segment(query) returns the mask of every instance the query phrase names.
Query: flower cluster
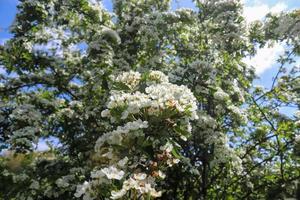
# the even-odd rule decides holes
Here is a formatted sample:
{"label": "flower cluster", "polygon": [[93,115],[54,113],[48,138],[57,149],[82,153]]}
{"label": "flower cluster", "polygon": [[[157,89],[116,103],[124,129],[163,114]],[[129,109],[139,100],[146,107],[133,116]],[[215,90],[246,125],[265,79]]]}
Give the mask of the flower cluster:
{"label": "flower cluster", "polygon": [[121,198],[129,191],[133,189],[134,190],[138,193],[138,196],[141,196],[149,194],[153,197],[160,197],[162,193],[161,191],[157,192],[153,186],[154,184],[155,186],[155,179],[151,176],[147,176],[147,174],[143,173],[136,173],[138,174],[133,174],[133,176],[123,182],[123,185],[121,190],[117,191],[112,191],[111,194],[111,198],[113,199],[117,199]]}
{"label": "flower cluster", "polygon": [[121,82],[125,84],[132,89],[136,87],[140,82],[141,78],[141,74],[137,72],[131,71],[127,72],[125,72],[116,77],[115,81],[117,82]]}
{"label": "flower cluster", "polygon": [[124,136],[125,138],[127,133],[128,134],[136,130],[146,128],[148,127],[148,123],[147,121],[143,121],[139,119],[135,121],[126,123],[124,126],[118,126],[116,130],[107,133],[98,138],[97,142],[96,140],[95,150],[96,152],[100,150],[104,143],[106,143],[110,145],[120,145],[123,139]]}
{"label": "flower cluster", "polygon": [[[105,109],[100,115],[104,118],[109,118],[112,124],[115,128],[99,137],[95,145],[95,151],[100,164],[91,174],[92,180],[85,182],[77,187],[76,197],[82,197],[85,199],[94,199],[94,196],[110,197],[111,199],[144,197],[150,197],[154,198],[162,196],[162,191],[158,190],[158,183],[166,177],[165,173],[168,168],[172,167],[180,162],[180,153],[181,146],[176,142],[175,138],[186,140],[191,132],[190,120],[197,119],[197,102],[191,91],[187,87],[175,85],[168,82],[168,77],[160,71],[151,71],[142,75],[137,72],[129,71],[112,78],[113,84],[121,86],[120,88],[114,87]],[[161,126],[161,130],[156,128]],[[101,192],[94,189],[98,188]]]}
{"label": "flower cluster", "polygon": [[169,81],[168,76],[167,76],[163,73],[159,71],[151,71],[148,75],[147,81],[147,85],[151,85],[157,83],[168,83]]}
{"label": "flower cluster", "polygon": [[[146,84],[149,86],[145,88],[143,92],[139,91],[125,92],[121,91],[113,91],[111,96],[107,105],[107,109],[101,113],[102,117],[109,117],[113,123],[116,119],[113,113],[120,113],[116,116],[124,120],[128,118],[129,116],[140,113],[146,110],[147,114],[156,116],[160,115],[162,111],[169,110],[175,110],[180,113],[189,113],[189,119],[197,119],[197,115],[196,112],[197,108],[196,99],[191,91],[185,86],[179,86],[172,84],[168,82],[168,78],[162,73],[158,71],[152,71],[146,75]],[[136,72],[126,72],[116,78],[116,82],[121,82],[125,84],[131,88],[135,88],[140,82],[141,78],[140,74]]]}
{"label": "flower cluster", "polygon": [[233,118],[238,119],[236,120],[243,124],[246,124],[248,119],[247,118],[246,113],[241,109],[234,105],[230,105],[229,107],[228,105],[228,110],[230,111]]}
{"label": "flower cluster", "polygon": [[216,92],[214,94],[214,98],[219,101],[223,101],[228,99],[229,97],[229,95],[222,90],[222,89],[218,87]]}

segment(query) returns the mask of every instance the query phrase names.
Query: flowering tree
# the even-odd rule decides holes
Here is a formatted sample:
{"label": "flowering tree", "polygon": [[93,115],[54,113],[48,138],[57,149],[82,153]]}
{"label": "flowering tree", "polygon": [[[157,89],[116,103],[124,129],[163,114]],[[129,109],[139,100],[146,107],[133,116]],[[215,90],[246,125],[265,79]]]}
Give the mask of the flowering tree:
{"label": "flowering tree", "polygon": [[[15,155],[2,153],[0,160],[0,197],[4,199],[160,199],[282,199],[290,197],[299,197],[300,189],[297,182],[300,177],[299,159],[300,153],[300,90],[299,67],[294,63],[300,53],[300,16],[298,11],[267,16],[263,22],[245,23],[242,14],[242,4],[237,0],[194,0],[196,9],[170,10],[171,0],[113,0],[113,13],[106,10],[100,2],[85,0],[22,0],[18,6],[19,12],[11,29],[14,37],[0,47],[0,63],[7,72],[0,74],[0,150],[9,149]],[[258,48],[275,42],[285,43],[286,52],[278,58],[278,71],[269,89],[253,86],[252,82],[256,77],[253,67],[244,63],[244,58],[255,55]],[[49,137],[56,138],[58,146],[49,144],[50,150],[43,152],[34,151],[38,141]],[[292,115],[282,114],[282,108],[292,107]]]}

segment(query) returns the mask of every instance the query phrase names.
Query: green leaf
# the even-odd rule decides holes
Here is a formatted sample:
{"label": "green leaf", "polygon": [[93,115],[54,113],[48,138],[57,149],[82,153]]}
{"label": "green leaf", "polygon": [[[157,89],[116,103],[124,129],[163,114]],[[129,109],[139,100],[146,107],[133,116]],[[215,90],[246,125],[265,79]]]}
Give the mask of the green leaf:
{"label": "green leaf", "polygon": [[180,159],[182,157],[178,152],[176,148],[174,147],[171,152],[174,157],[178,159]]}
{"label": "green leaf", "polygon": [[186,136],[190,136],[190,132],[187,131],[185,127],[181,126],[175,126],[174,129],[174,131],[180,135]]}
{"label": "green leaf", "polygon": [[122,91],[122,90],[126,91],[130,91],[132,89],[124,83],[120,82],[115,82],[113,85],[113,89]]}

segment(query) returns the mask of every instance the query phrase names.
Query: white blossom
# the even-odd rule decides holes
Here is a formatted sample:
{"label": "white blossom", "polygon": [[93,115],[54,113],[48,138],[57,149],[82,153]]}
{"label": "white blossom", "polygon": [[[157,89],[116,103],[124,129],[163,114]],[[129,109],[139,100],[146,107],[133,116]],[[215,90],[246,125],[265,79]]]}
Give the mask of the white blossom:
{"label": "white blossom", "polygon": [[114,199],[119,199],[123,197],[127,192],[127,190],[123,189],[122,189],[118,191],[112,191],[111,193],[111,197],[109,198]]}
{"label": "white blossom", "polygon": [[174,147],[172,146],[174,145],[169,142],[168,141],[165,145],[160,147],[160,150],[165,151],[169,153],[173,150]]}
{"label": "white blossom", "polygon": [[159,177],[163,179],[165,179],[166,175],[167,174],[163,173],[160,169],[158,172]]}
{"label": "white blossom", "polygon": [[36,190],[38,190],[40,187],[40,185],[38,181],[33,180],[29,187],[30,188]]}
{"label": "white blossom", "polygon": [[111,167],[101,169],[102,172],[106,175],[108,179],[115,179],[119,180],[122,179],[125,173],[124,171],[120,170],[119,170],[113,166],[109,166]]}
{"label": "white blossom", "polygon": [[222,90],[222,89],[218,87],[216,92],[214,94],[214,98],[219,101],[224,101],[228,99],[229,97],[229,95]]}
{"label": "white blossom", "polygon": [[77,192],[73,195],[78,198],[82,196],[82,195],[86,193],[87,189],[91,187],[90,186],[89,182],[85,181],[82,185],[78,185],[76,191]]}
{"label": "white blossom", "polygon": [[169,76],[167,76],[163,73],[159,71],[150,71],[149,75],[148,73],[147,85],[151,85],[157,83],[167,83],[169,82],[168,77]]}
{"label": "white blossom", "polygon": [[124,166],[128,163],[128,159],[129,160],[127,156],[126,156],[118,162],[118,166],[121,167],[126,167]]}
{"label": "white blossom", "polygon": [[133,176],[135,180],[141,180],[139,181],[144,180],[145,180],[147,176],[145,173],[136,173],[138,174],[134,174],[134,176]]}
{"label": "white blossom", "polygon": [[136,87],[140,82],[141,78],[141,74],[139,72],[129,71],[130,72],[125,72],[117,76],[115,80],[117,82],[121,82],[125,84],[132,89]]}
{"label": "white blossom", "polygon": [[131,177],[123,182],[122,189],[118,191],[112,191],[111,194],[111,198],[114,199],[122,198],[126,193],[132,189],[134,189],[139,195],[148,194],[152,197],[157,198],[155,197],[160,197],[162,193],[155,190],[155,189],[153,186],[153,180],[145,174],[144,173],[140,173],[138,174],[134,174],[133,177]]}
{"label": "white blossom", "polygon": [[[157,116],[161,110],[174,109],[181,113],[188,113],[191,120],[199,118],[198,117],[196,112],[197,108],[197,101],[192,92],[187,87],[182,85],[180,86],[173,84],[167,82],[167,76],[157,71],[152,71],[149,75],[151,83],[154,80],[161,83],[149,85],[149,86],[145,88],[145,93],[138,91],[131,93],[122,92],[118,92],[114,91],[110,97],[107,106],[107,110],[102,111],[101,116],[104,117],[110,117],[112,122],[115,120],[115,116],[111,116],[111,110],[118,108],[123,109],[121,115],[121,119],[125,120],[131,115],[140,113],[142,109],[148,108],[148,114],[151,115]],[[116,78],[117,81],[121,81],[131,87],[136,87],[140,79],[140,75],[138,72],[138,75],[133,72],[126,72]]]}
{"label": "white blossom", "polygon": [[120,145],[123,139],[123,135],[128,133],[132,131],[135,131],[139,129],[144,129],[148,127],[148,123],[147,121],[143,121],[139,119],[135,121],[126,123],[124,126],[118,126],[117,129],[111,132],[105,133],[104,135],[100,136],[96,142],[95,149],[95,151],[99,151],[99,150],[105,142],[111,145]]}

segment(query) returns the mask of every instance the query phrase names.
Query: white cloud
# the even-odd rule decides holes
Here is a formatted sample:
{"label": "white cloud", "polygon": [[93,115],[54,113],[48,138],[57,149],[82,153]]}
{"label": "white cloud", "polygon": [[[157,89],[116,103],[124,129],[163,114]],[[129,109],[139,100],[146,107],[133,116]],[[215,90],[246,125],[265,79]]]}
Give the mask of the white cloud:
{"label": "white cloud", "polygon": [[247,1],[245,4],[244,9],[244,15],[248,23],[258,20],[262,20],[268,13],[278,13],[283,11],[287,9],[288,7],[284,2],[280,2],[276,4],[273,6],[263,3],[260,1],[254,1],[256,2],[252,5],[251,6],[247,5]]}
{"label": "white cloud", "polygon": [[268,69],[271,68],[276,61],[283,52],[284,54],[284,45],[280,43],[277,43],[270,47],[267,44],[266,46],[262,48],[257,50],[257,54],[254,57],[250,58],[248,57],[244,59],[244,62],[249,65],[253,66],[255,69],[257,74],[261,74]]}
{"label": "white cloud", "polygon": [[280,2],[278,3],[272,7],[271,7],[270,11],[272,12],[270,13],[279,13],[283,11],[287,10],[288,7],[287,4],[283,3],[284,2]]}
{"label": "white cloud", "polygon": [[[266,45],[266,46],[262,48],[257,50],[257,54],[254,57],[250,58],[249,57],[244,59],[244,62],[254,67],[256,71],[257,74],[261,74],[266,70],[270,68],[275,64],[277,59],[278,59],[278,56],[284,52],[284,45],[281,43],[277,43],[272,46],[270,46]],[[265,16],[269,13],[279,13],[283,11],[287,10],[288,7],[286,3],[282,2],[279,2],[272,6],[262,2],[261,0],[249,1],[245,0],[244,3],[244,16],[248,24],[249,23],[250,23],[257,20],[263,20]],[[252,2],[252,4],[249,3]]]}

